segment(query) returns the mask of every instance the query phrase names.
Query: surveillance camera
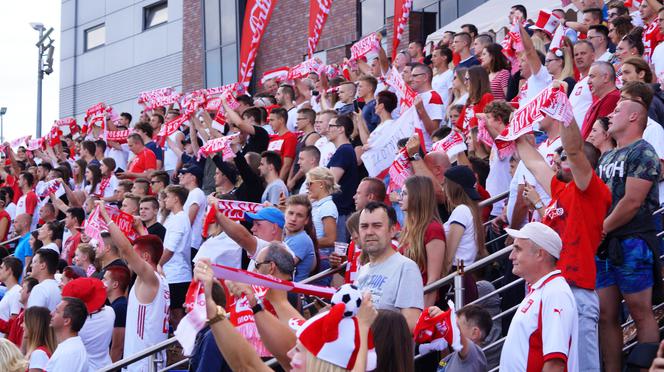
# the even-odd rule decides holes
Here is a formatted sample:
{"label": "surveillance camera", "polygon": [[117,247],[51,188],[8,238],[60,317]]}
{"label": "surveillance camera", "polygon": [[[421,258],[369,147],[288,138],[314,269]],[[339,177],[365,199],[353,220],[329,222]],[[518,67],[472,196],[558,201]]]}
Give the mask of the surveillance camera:
{"label": "surveillance camera", "polygon": [[38,22],[31,22],[30,25],[33,29],[39,31],[44,29],[44,25],[42,23]]}

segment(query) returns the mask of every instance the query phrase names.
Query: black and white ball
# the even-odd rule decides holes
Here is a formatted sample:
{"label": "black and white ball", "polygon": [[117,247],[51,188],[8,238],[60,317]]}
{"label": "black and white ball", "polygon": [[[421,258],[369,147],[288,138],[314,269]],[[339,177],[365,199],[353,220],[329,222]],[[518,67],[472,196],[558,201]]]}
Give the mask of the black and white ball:
{"label": "black and white ball", "polygon": [[345,305],[344,317],[351,317],[356,315],[362,302],[362,295],[357,287],[351,284],[343,284],[339,289],[333,296],[331,301],[333,305],[341,303]]}

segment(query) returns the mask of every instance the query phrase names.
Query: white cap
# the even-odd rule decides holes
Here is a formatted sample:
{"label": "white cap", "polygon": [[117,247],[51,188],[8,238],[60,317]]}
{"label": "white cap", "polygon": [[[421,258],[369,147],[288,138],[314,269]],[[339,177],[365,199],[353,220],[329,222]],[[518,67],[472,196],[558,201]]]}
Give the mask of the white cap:
{"label": "white cap", "polygon": [[557,259],[559,259],[562,248],[562,241],[558,233],[548,226],[539,222],[531,222],[523,226],[520,230],[510,229],[508,228],[504,230],[513,238],[528,239],[546,251]]}

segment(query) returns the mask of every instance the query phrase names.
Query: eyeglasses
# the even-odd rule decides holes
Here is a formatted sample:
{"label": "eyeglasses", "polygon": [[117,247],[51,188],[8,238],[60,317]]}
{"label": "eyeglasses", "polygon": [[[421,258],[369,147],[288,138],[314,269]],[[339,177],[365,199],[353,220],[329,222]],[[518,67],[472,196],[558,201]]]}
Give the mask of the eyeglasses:
{"label": "eyeglasses", "polygon": [[411,78],[420,76],[425,75],[427,74],[425,73],[420,73],[418,74],[411,74]]}
{"label": "eyeglasses", "polygon": [[309,189],[313,183],[318,182],[323,182],[320,180],[310,180],[312,181],[308,181],[307,180],[306,185]]}
{"label": "eyeglasses", "polygon": [[552,59],[547,59],[545,60],[545,64],[556,61],[561,60],[558,58],[554,58]]}
{"label": "eyeglasses", "polygon": [[255,268],[258,269],[259,269],[261,265],[266,264],[268,264],[272,262],[271,260],[266,260],[262,262],[256,262],[255,264]]}

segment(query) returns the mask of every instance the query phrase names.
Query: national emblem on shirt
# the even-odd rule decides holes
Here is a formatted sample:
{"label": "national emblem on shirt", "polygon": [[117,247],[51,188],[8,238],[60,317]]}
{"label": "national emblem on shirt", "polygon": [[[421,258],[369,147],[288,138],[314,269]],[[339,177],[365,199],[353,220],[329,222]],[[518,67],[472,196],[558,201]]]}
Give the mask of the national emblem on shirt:
{"label": "national emblem on shirt", "polygon": [[550,206],[545,209],[545,218],[551,220],[562,217],[563,216],[565,212],[563,208],[562,207],[558,207],[558,202],[556,199]]}

